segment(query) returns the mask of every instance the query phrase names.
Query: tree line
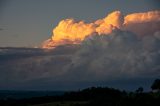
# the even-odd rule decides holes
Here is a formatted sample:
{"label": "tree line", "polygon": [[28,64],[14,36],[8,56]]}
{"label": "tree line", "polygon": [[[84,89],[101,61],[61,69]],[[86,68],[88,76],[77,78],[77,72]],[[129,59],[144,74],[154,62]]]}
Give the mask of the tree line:
{"label": "tree line", "polygon": [[75,104],[71,106],[160,106],[160,79],[156,79],[151,86],[152,91],[147,92],[143,92],[143,88],[141,87],[139,87],[136,91],[132,92],[121,91],[117,89],[113,88],[105,87],[92,87],[77,91],[67,92],[63,94],[65,95],[55,96],[51,96],[35,97],[27,99],[18,99],[9,98],[5,100],[0,100],[0,106],[28,106],[37,104],[41,104],[53,102],[59,102],[63,103],[67,101],[79,101],[79,103],[84,102],[86,103],[81,104]]}

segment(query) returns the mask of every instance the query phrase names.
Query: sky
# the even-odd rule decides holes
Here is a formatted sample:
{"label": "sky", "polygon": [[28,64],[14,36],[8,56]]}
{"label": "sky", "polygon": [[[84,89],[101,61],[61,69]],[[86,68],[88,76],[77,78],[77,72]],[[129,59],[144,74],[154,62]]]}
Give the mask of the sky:
{"label": "sky", "polygon": [[159,0],[141,0],[137,1],[125,0],[1,0],[0,3],[0,90],[74,90],[94,86],[106,86],[128,90],[134,90],[141,86],[144,87],[144,90],[149,90],[151,84],[155,79],[160,78],[160,13]]}
{"label": "sky", "polygon": [[137,12],[144,12],[154,10],[160,10],[159,3],[160,5],[159,0],[140,0],[135,1],[125,0],[1,0],[0,3],[0,46],[3,47],[34,47],[39,46],[47,39],[52,35],[52,31],[54,27],[56,27],[59,22],[63,19],[69,18],[73,18],[77,20],[85,20],[85,22],[90,22],[106,16],[109,13],[113,11],[118,10],[122,12],[123,14],[127,14]]}

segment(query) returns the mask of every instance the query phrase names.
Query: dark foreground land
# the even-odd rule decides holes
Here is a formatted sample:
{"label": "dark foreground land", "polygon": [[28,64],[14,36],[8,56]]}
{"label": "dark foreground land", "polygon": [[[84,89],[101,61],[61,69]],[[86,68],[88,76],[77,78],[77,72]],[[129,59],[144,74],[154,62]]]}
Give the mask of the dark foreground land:
{"label": "dark foreground land", "polygon": [[113,88],[103,87],[92,87],[83,90],[71,92],[67,92],[62,95],[52,96],[35,97],[31,98],[23,99],[17,99],[9,98],[1,99],[0,102],[0,106],[160,106],[160,93],[159,91],[153,92],[143,92],[143,88],[139,88],[134,92],[127,92],[118,90]]}

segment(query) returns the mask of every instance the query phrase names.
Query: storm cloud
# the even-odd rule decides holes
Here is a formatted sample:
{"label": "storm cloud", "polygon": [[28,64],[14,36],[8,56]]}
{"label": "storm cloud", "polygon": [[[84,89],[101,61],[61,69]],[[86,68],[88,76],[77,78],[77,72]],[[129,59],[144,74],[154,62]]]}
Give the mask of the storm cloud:
{"label": "storm cloud", "polygon": [[141,39],[139,39],[134,33],[127,31],[116,30],[108,35],[101,35],[103,36],[95,35],[87,38],[79,45],[67,45],[59,46],[54,49],[26,48],[1,48],[0,57],[1,58],[0,63],[0,84],[2,88],[14,86],[18,87],[23,85],[24,86],[30,86],[31,88],[35,86],[51,86],[56,88],[58,86],[62,87],[75,86],[77,87],[79,84],[79,88],[82,85],[86,86],[92,84],[91,82],[107,82],[115,80],[118,81],[122,81],[128,79],[132,80],[143,79],[150,79],[160,77],[160,37],[159,32],[152,36],[146,36]]}
{"label": "storm cloud", "polygon": [[129,31],[134,33],[138,36],[141,37],[149,35],[153,35],[156,32],[160,30],[160,11],[156,10],[154,11],[142,12],[129,14],[125,16],[124,16],[122,12],[118,11],[116,11],[109,13],[106,17],[101,19],[97,19],[96,21],[89,23],[84,22],[86,21],[80,20],[82,21],[77,21],[74,19],[65,19],[59,22],[59,23],[53,30],[53,34],[50,39],[45,41],[42,45],[43,48],[53,48],[58,45],[71,44],[78,44],[82,42],[86,37],[95,35],[96,34],[101,36],[102,35],[107,35],[113,32],[114,30],[119,29],[125,31]]}
{"label": "storm cloud", "polygon": [[[120,11],[115,11],[107,16],[106,18],[97,20],[93,23],[89,23],[87,24],[82,21],[77,22],[71,19],[62,20],[57,27],[53,30],[53,34],[52,38],[43,43],[44,44],[43,48],[12,48],[6,47],[0,48],[0,89],[5,89],[62,89],[79,88],[89,86],[103,85],[114,84],[114,86],[125,86],[122,84],[126,83],[128,87],[130,82],[131,88],[133,85],[146,84],[151,79],[159,78],[160,76],[160,19],[159,20],[160,12],[158,11],[153,11],[142,13],[138,13],[130,14],[124,17]],[[58,42],[54,40],[58,38]]]}

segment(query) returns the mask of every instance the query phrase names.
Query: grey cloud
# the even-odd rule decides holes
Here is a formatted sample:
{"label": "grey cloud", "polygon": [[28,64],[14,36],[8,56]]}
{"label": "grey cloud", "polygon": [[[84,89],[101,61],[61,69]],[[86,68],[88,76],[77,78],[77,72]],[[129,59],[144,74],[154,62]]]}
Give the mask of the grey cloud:
{"label": "grey cloud", "polygon": [[126,31],[117,30],[112,33],[108,35],[101,36],[95,35],[87,38],[79,45],[67,45],[59,46],[53,49],[27,48],[0,48],[0,87],[3,88],[7,87],[12,88],[32,88],[39,89],[39,86],[43,86],[42,89],[49,89],[49,87],[57,89],[60,87],[59,89],[82,87],[88,86],[92,86],[102,84],[111,84],[112,81],[114,85],[118,85],[115,83],[124,83],[127,79],[127,85],[131,79],[131,82],[137,81],[143,79],[142,82],[145,82],[144,79],[148,79],[148,80],[160,77],[160,33],[156,32],[153,36],[144,36],[143,38],[139,38],[133,33]]}
{"label": "grey cloud", "polygon": [[[63,73],[63,66],[71,61],[70,58],[72,52],[73,54],[76,50],[74,46],[74,45],[69,46],[69,45],[64,47],[62,46],[57,48],[53,50],[47,50],[35,48],[0,48],[0,83],[4,83],[2,82],[9,83],[13,83],[30,81],[43,78],[48,78],[53,77],[55,78]],[[68,51],[65,50],[67,49]]]}
{"label": "grey cloud", "polygon": [[76,54],[72,60],[72,63],[69,68],[74,72],[72,73],[83,73],[81,77],[83,77],[83,74],[88,74],[88,76],[87,80],[89,80],[93,78],[95,80],[105,80],[126,78],[138,78],[149,77],[160,76],[160,45],[160,39],[156,39],[158,38],[154,36],[148,36],[144,37],[141,39],[137,38],[133,33],[124,31],[119,31],[119,30],[112,33],[107,36],[106,35],[102,36],[96,36],[89,38],[85,41],[84,41],[80,50]]}

